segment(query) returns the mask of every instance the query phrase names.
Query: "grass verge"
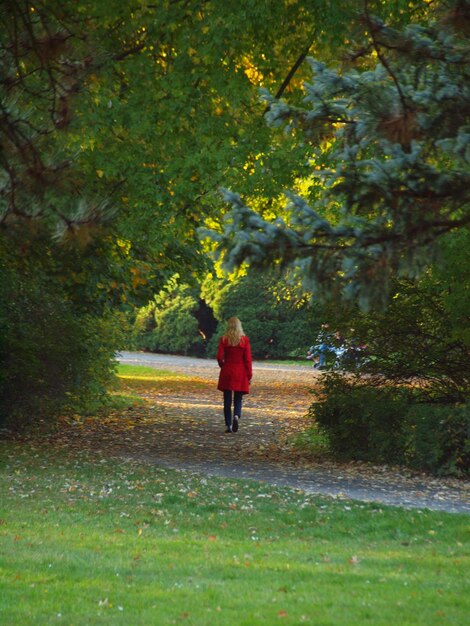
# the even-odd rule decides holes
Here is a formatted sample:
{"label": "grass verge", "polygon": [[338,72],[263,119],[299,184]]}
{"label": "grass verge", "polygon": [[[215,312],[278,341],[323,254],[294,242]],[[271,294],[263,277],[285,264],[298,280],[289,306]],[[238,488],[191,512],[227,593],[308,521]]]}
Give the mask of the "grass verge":
{"label": "grass verge", "polygon": [[188,378],[188,377],[177,373],[145,366],[140,366],[118,363],[117,372],[118,377],[124,379],[129,379],[152,380],[156,381],[169,379]]}
{"label": "grass verge", "polygon": [[166,370],[155,369],[150,367],[121,364],[118,364],[117,373],[119,382],[117,394],[124,394],[144,392],[156,387],[160,390],[170,388],[173,392],[182,389],[187,389],[189,384],[193,387],[207,387],[208,381],[191,376]]}
{"label": "grass verge", "polygon": [[155,625],[175,624],[249,626],[279,624],[351,625],[464,625],[470,613],[470,521],[469,516],[399,509],[307,496],[301,492],[247,481],[223,480],[94,456],[84,452],[52,449],[44,444],[1,442],[0,447],[0,622],[4,625],[72,624]]}

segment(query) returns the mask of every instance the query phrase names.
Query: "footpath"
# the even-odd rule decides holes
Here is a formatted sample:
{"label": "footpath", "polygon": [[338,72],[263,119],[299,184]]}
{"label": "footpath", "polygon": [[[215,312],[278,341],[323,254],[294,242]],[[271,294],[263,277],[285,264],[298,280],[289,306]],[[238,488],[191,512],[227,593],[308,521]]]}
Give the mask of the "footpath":
{"label": "footpath", "polygon": [[[134,430],[134,435],[123,438],[119,453],[122,457],[142,460],[157,465],[223,477],[251,479],[301,489],[307,493],[412,508],[418,508],[470,514],[470,481],[447,478],[438,478],[400,468],[358,463],[340,463],[327,459],[312,459],[295,451],[290,443],[292,435],[306,428],[305,414],[311,401],[311,389],[322,374],[308,365],[282,366],[255,363],[251,393],[245,397],[239,433],[225,434],[222,412],[222,395],[216,388],[218,366],[214,360],[155,354],[123,352],[118,355],[119,362],[175,372],[190,377],[186,384],[183,379],[177,386],[156,386],[142,394],[147,404],[146,413],[153,408],[156,418],[149,421],[144,419]],[[133,441],[144,441],[145,445],[133,446]]]}

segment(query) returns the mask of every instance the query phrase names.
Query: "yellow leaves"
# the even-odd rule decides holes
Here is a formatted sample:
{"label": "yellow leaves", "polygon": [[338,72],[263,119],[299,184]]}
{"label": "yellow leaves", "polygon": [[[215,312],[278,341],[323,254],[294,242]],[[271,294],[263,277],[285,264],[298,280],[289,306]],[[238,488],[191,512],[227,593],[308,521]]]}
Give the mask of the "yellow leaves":
{"label": "yellow leaves", "polygon": [[245,56],[242,60],[241,66],[244,67],[244,72],[247,77],[252,84],[257,85],[261,84],[263,80],[264,76],[263,75],[249,58]]}
{"label": "yellow leaves", "polygon": [[119,239],[117,239],[116,243],[122,252],[126,253],[126,255],[130,252],[131,246],[131,242],[127,240]]}
{"label": "yellow leaves", "polygon": [[104,171],[100,169],[97,169],[96,172],[98,177],[101,178],[104,176]]}

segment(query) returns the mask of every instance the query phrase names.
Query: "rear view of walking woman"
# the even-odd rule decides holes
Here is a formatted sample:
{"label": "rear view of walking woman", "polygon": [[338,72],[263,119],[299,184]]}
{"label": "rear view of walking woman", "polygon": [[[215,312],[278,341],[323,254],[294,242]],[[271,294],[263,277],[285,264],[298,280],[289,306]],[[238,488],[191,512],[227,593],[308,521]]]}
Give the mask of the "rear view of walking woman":
{"label": "rear view of walking woman", "polygon": [[[217,388],[224,393],[224,414],[226,429],[225,433],[238,432],[238,421],[241,417],[242,401],[243,395],[249,393],[249,387],[252,376],[252,359],[249,338],[244,334],[240,320],[236,317],[232,317],[228,320],[225,333],[220,339],[216,358],[221,369]],[[232,416],[232,401],[233,403],[233,419]]]}

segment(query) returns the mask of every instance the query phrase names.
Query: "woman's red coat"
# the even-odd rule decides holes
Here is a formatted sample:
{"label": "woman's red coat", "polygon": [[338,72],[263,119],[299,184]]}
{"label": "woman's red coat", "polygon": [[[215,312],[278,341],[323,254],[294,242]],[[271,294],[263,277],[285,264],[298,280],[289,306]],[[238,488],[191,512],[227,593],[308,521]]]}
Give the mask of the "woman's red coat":
{"label": "woman's red coat", "polygon": [[250,342],[247,336],[243,336],[237,346],[229,346],[226,337],[220,337],[217,355],[217,360],[221,369],[218,382],[218,389],[222,391],[228,390],[235,391],[240,391],[244,393],[249,393],[249,386],[252,376],[252,362]]}

